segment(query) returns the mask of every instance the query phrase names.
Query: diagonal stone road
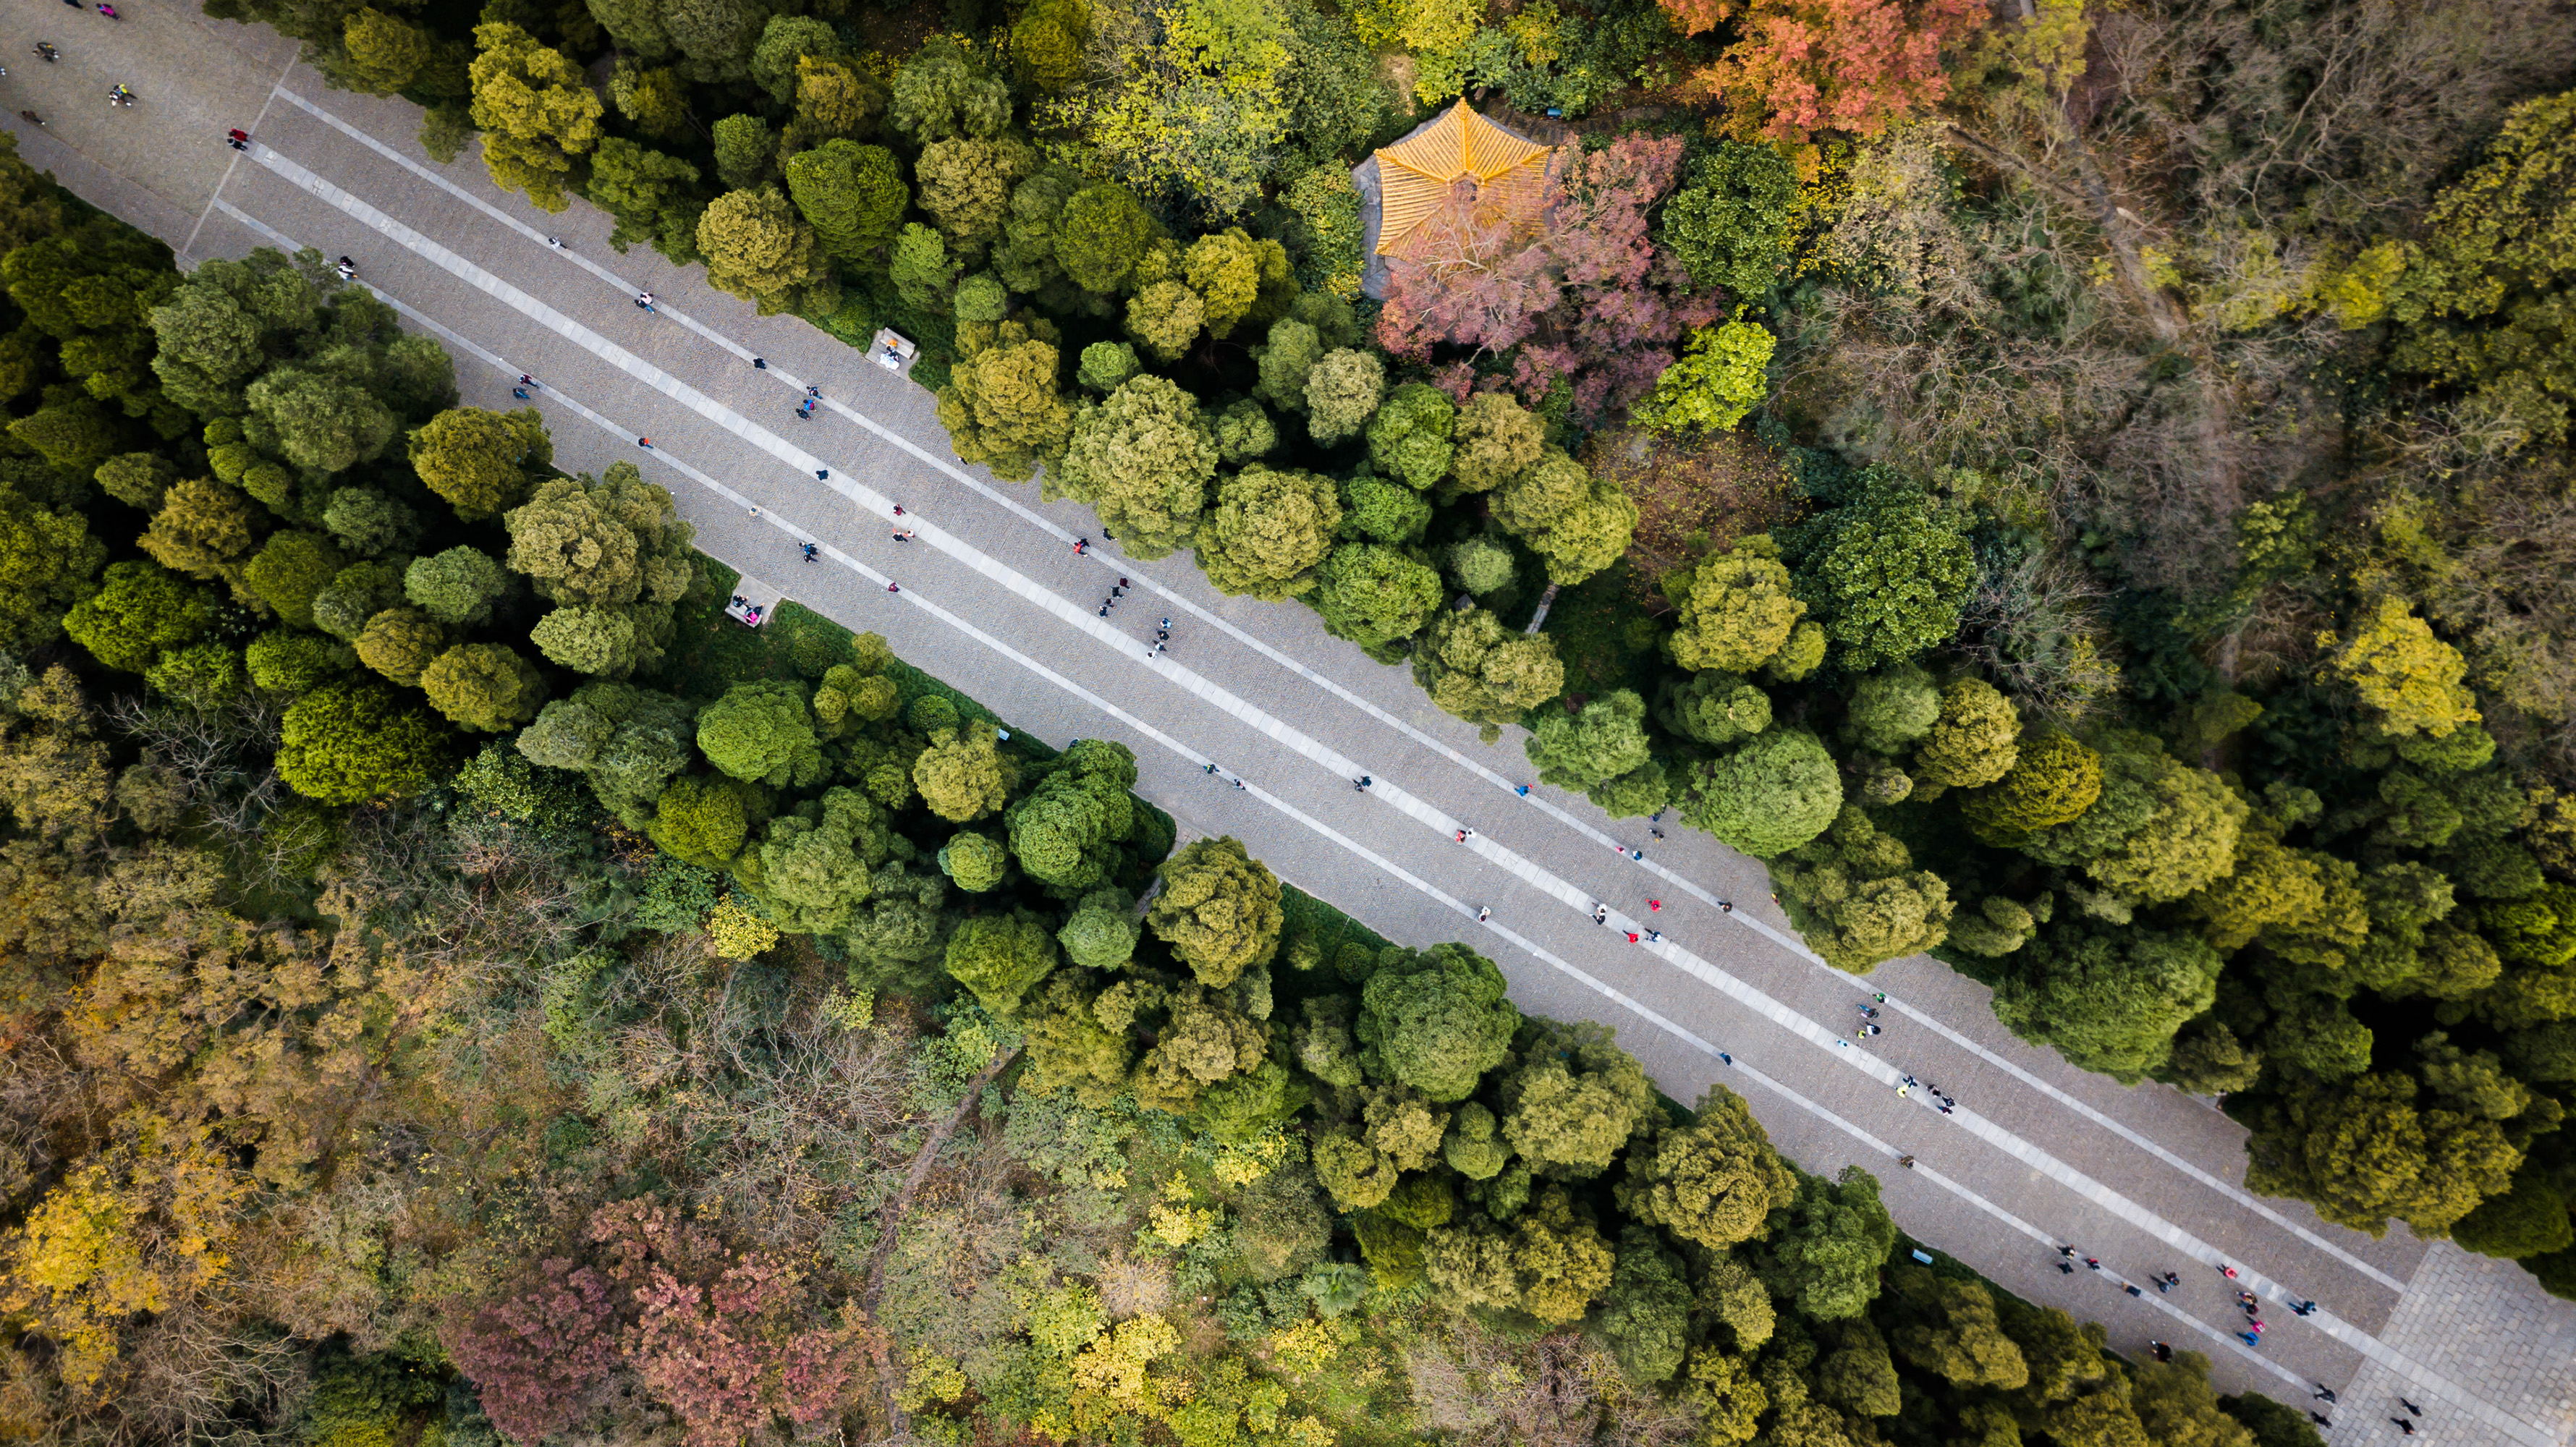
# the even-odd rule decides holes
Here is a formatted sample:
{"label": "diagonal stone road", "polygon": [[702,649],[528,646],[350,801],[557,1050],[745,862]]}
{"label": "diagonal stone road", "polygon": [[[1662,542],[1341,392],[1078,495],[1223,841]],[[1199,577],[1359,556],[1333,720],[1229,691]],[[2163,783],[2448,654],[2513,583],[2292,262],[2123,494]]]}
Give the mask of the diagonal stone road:
{"label": "diagonal stone road", "polygon": [[[2335,1443],[2393,1438],[2375,1399],[2400,1392],[2427,1406],[2423,1441],[2543,1443],[2576,1440],[2576,1314],[2509,1267],[2396,1233],[2378,1241],[2242,1190],[2241,1132],[2205,1104],[2153,1085],[2127,1090],[2016,1041],[1993,1022],[1984,990],[1928,960],[1895,961],[1863,983],[1816,962],[1770,904],[1762,867],[1686,830],[1665,842],[1542,785],[1524,797],[1517,735],[1494,748],[1426,704],[1408,677],[1324,635],[1309,611],[1216,596],[1183,561],[1121,559],[1085,513],[954,464],[927,395],[792,318],[766,318],[650,254],[609,251],[606,218],[582,205],[553,218],[492,187],[473,158],[442,168],[418,152],[411,106],[328,91],[277,35],[138,0],[121,26],[29,5],[4,43],[61,45],[61,65],[16,67],[0,88],[48,124],[16,124],[26,158],[195,259],[307,243],[358,258],[364,280],[454,351],[467,401],[502,408],[520,371],[541,377],[561,466],[595,471],[624,457],[673,489],[709,552],[851,626],[866,628],[1043,738],[1118,737],[1138,752],[1141,790],[1196,833],[1237,835],[1285,877],[1408,944],[1470,939],[1502,963],[1524,1009],[1611,1024],[1668,1093],[1687,1101],[1718,1080],[1746,1093],[1782,1148],[1810,1169],[1872,1168],[1904,1228],[2027,1296],[2109,1324],[2115,1349],[2136,1353],[2151,1336],[2206,1352],[2221,1386],[2305,1402],[2311,1382],[2340,1388]],[[2274,1302],[2316,1298],[2315,1316],[2279,1313],[2259,1352],[2238,1342],[2221,1261]],[[1862,1047],[1843,1028],[1871,989],[1888,992],[1887,1033]],[[1962,1107],[1947,1117],[1891,1088],[1908,1073],[1947,1087]],[[2103,1273],[2056,1271],[2061,1242],[2104,1260]],[[2169,1268],[2185,1278],[2171,1296],[2119,1290]],[[1122,574],[1142,587],[1103,619],[1101,594]],[[119,80],[143,96],[135,109],[108,111],[102,95]],[[828,399],[816,421],[792,414],[808,380]],[[1172,618],[1174,651],[1148,655],[1155,618]],[[259,136],[246,155],[220,147],[231,124]],[[895,503],[919,541],[891,538]],[[630,301],[648,287],[661,302],[650,316]],[[1628,945],[1650,918],[1663,941]]]}

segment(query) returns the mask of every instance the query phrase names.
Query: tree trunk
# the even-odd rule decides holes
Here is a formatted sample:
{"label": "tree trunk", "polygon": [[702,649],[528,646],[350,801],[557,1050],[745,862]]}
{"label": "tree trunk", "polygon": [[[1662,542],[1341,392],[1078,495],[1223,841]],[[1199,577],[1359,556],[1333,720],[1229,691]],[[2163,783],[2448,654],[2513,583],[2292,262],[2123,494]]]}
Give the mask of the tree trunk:
{"label": "tree trunk", "polygon": [[1529,623],[1524,630],[1526,636],[1535,636],[1541,630],[1559,590],[1559,585],[1552,581],[1543,593]]}
{"label": "tree trunk", "polygon": [[[874,1252],[862,1296],[862,1307],[870,1323],[874,1322],[888,1264],[902,1217],[946,1144],[974,1108],[984,1089],[1021,1055],[1020,1049],[1007,1051],[973,1077],[956,1107],[932,1132],[919,1151],[901,1188],[880,1212],[880,1240]],[[900,1381],[890,1346],[877,1354],[877,1369],[890,1437],[901,1438],[908,1430],[906,1415],[894,1399]]]}

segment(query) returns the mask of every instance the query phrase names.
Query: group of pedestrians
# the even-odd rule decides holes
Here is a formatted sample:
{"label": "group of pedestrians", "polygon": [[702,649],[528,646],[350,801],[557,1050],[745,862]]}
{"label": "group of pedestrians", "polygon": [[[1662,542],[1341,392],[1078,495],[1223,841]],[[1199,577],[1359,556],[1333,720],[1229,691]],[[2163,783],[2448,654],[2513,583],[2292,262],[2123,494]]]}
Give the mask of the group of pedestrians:
{"label": "group of pedestrians", "polygon": [[[2425,1415],[2422,1407],[2399,1394],[2394,1400],[2407,1415],[2403,1417],[2392,1417],[2388,1420],[2399,1429],[2401,1437],[2412,1437],[2418,1431],[2414,1420]],[[2339,1396],[2334,1390],[2322,1383],[2315,1383],[2311,1400],[2331,1406],[2339,1404]],[[2332,1428],[2331,1418],[2311,1407],[2308,1412],[2312,1422],[2323,1428]]]}

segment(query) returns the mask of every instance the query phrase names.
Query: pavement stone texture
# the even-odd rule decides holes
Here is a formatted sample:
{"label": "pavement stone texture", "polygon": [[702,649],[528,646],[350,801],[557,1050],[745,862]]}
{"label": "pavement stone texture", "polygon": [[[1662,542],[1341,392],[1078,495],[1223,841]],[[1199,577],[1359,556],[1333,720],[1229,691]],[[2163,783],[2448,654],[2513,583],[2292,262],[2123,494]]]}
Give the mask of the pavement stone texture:
{"label": "pavement stone texture", "polygon": [[[1744,1093],[1782,1150],[1810,1170],[1872,1169],[1900,1225],[2022,1295],[2107,1324],[2114,1349],[2135,1354],[2154,1336],[2209,1355],[2218,1387],[2302,1401],[2312,1380],[2343,1390],[2335,1442],[2396,1441],[2398,1429],[2358,1409],[2371,1391],[2425,1405],[2421,1442],[2576,1442],[2576,1306],[2545,1296],[2519,1269],[2394,1231],[2377,1240],[2243,1190],[2242,1131],[2203,1101],[2081,1073],[1995,1024],[1985,989],[1924,957],[1889,963],[1863,982],[1816,964],[1770,901],[1763,867],[1685,829],[1664,842],[1545,786],[1516,798],[1520,735],[1489,748],[1425,700],[1408,675],[1323,634],[1309,610],[1216,595],[1184,560],[1122,560],[1083,509],[954,465],[927,394],[794,318],[763,316],[648,252],[612,253],[607,219],[584,204],[552,217],[491,186],[473,152],[443,167],[418,152],[408,104],[329,91],[274,32],[206,20],[180,0],[134,0],[122,25],[29,1],[0,25],[0,55],[52,39],[63,63],[13,62],[0,95],[47,118],[43,129],[10,120],[28,160],[197,260],[286,241],[359,257],[362,279],[451,346],[466,403],[506,410],[517,372],[534,372],[565,469],[633,460],[674,492],[706,550],[850,626],[881,631],[898,650],[1049,742],[1114,736],[1137,750],[1142,791],[1192,834],[1234,834],[1284,877],[1408,945],[1467,938],[1501,963],[1524,1010],[1611,1024],[1668,1093],[1687,1102],[1719,1080]],[[2306,1321],[2279,1310],[2260,1353],[2236,1345],[2221,1259],[2273,1302],[2314,1296],[2325,1309]],[[1634,947],[1588,918],[1593,901],[1670,932],[1662,946]],[[1886,1035],[1859,1047],[1845,1037],[1868,990],[1887,992]],[[1908,1071],[1958,1097],[1956,1118],[1890,1089]],[[2186,1278],[2172,1296],[2125,1297],[2117,1282],[2171,1268]],[[1142,585],[1109,620],[1093,611],[1120,572]],[[2057,1271],[2059,1243],[2103,1257],[2106,1273]],[[789,415],[809,379],[830,401],[814,423]],[[890,502],[905,502],[920,542],[889,539]],[[1176,623],[1170,655],[1142,656],[1161,615]],[[248,157],[221,148],[231,124],[260,138]],[[110,112],[103,91],[121,79],[143,99]],[[828,565],[797,563],[804,539],[822,545]],[[642,287],[663,299],[658,317],[631,306]],[[1603,846],[1646,848],[1642,865]]]}
{"label": "pavement stone texture", "polygon": [[[2558,1441],[2576,1440],[2576,1315],[2511,1263],[2473,1254],[2444,1241],[2433,1245],[2379,1336],[2390,1348],[2464,1382],[2473,1382],[2494,1405],[2553,1434]],[[2388,1442],[2402,1436],[2392,1421],[2406,1414],[2401,1397],[2427,1409],[2416,1437],[2426,1442],[2481,1440],[2449,1431],[2454,1424],[2434,1415],[2432,1406],[2414,1395],[2404,1374],[2371,1361],[2338,1390],[2339,1403],[2323,1409],[2335,1425],[2324,1433],[2332,1447]]]}

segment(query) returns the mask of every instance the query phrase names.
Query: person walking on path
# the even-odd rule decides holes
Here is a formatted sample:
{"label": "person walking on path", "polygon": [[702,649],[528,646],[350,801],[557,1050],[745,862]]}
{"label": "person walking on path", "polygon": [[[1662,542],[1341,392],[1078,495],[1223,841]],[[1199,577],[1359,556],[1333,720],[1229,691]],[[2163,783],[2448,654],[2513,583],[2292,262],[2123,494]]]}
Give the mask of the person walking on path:
{"label": "person walking on path", "polygon": [[552,249],[563,250],[568,250],[566,244],[558,237],[550,235],[546,238],[546,242]]}
{"label": "person walking on path", "polygon": [[2311,1315],[2317,1310],[2317,1303],[2313,1300],[2304,1300],[2290,1305],[2289,1309],[2296,1315],[2303,1317]]}
{"label": "person walking on path", "polygon": [[637,440],[639,446],[648,450],[652,449],[654,445],[649,437],[639,436]]}
{"label": "person walking on path", "polygon": [[1645,932],[1648,942],[1660,943],[1663,938],[1659,930],[1650,929]]}
{"label": "person walking on path", "polygon": [[1659,912],[1662,907],[1662,902],[1658,899],[1654,899],[1650,898],[1647,902],[1650,912]]}
{"label": "person walking on path", "polygon": [[1632,931],[1626,931],[1625,933],[1628,942],[1633,945],[1640,943],[1640,936],[1638,932]]}
{"label": "person walking on path", "polygon": [[636,299],[636,305],[641,309],[649,313],[657,313],[654,295],[649,290],[640,293]]}
{"label": "person walking on path", "polygon": [[2412,1416],[2419,1417],[2423,1415],[2422,1408],[2401,1396],[2397,1399],[2402,1407]]}
{"label": "person walking on path", "polygon": [[1354,790],[1363,792],[1367,791],[1373,783],[1373,777],[1364,774],[1354,781]]}
{"label": "person walking on path", "polygon": [[517,379],[519,386],[535,388],[539,386],[531,374],[521,373]]}
{"label": "person walking on path", "polygon": [[1721,912],[1730,915],[1734,912],[1734,906],[1731,900],[1721,899],[1718,903]]}
{"label": "person walking on path", "polygon": [[2238,1278],[2238,1270],[2231,1265],[2224,1263],[2219,1263],[2216,1268],[2226,1279],[2233,1280]]}
{"label": "person walking on path", "polygon": [[2311,1409],[2308,1414],[2313,1423],[2322,1428],[2330,1429],[2333,1425],[2331,1419]]}
{"label": "person walking on path", "polygon": [[900,592],[899,584],[890,581],[886,590],[891,594]]}
{"label": "person walking on path", "polygon": [[1492,913],[1490,906],[1480,907],[1477,917],[1479,923],[1487,922],[1490,918]]}
{"label": "person walking on path", "polygon": [[2401,1435],[2408,1437],[2415,1435],[2417,1430],[2412,1421],[2404,1418],[2390,1418],[2391,1422],[2400,1428]]}
{"label": "person walking on path", "polygon": [[2337,1393],[2322,1383],[2316,1383],[2312,1395],[2313,1399],[2323,1401],[2331,1405],[2336,1404],[2339,1400]]}

